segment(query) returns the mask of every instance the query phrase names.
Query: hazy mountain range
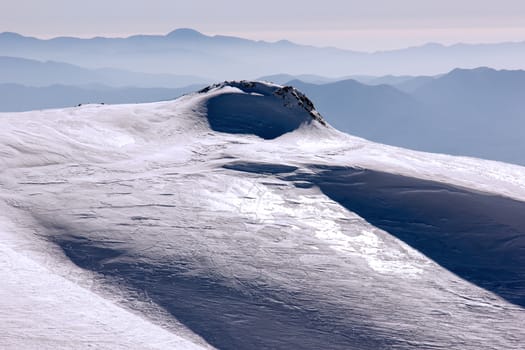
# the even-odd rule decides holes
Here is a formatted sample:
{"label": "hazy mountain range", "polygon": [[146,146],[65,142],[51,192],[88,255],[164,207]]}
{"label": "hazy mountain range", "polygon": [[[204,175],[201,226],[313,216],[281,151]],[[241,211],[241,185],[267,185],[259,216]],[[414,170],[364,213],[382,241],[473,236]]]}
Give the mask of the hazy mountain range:
{"label": "hazy mountain range", "polygon": [[112,68],[88,69],[67,63],[50,61],[40,61],[14,57],[0,56],[0,83],[15,83],[23,85],[41,87],[55,84],[72,85],[100,84],[115,87],[151,87],[176,88],[196,84],[208,84],[212,81],[201,77],[188,75],[156,74],[141,73]]}
{"label": "hazy mountain range", "polygon": [[523,68],[525,57],[525,42],[475,45],[463,44],[448,46],[430,44],[405,49],[370,53],[300,45],[284,40],[272,43],[218,35],[208,36],[191,29],[178,29],[166,35],[138,35],[125,38],[105,38],[99,37],[88,39],[65,37],[43,40],[12,33],[0,33],[0,55],[65,62],[91,68],[117,67],[121,69],[151,73],[164,73],[202,76],[216,80],[239,78],[243,79],[282,72],[293,74],[304,73],[329,76],[365,75],[432,75],[449,71],[457,67],[472,68],[483,66],[511,69]]}
{"label": "hazy mountain range", "polygon": [[352,75],[340,77],[330,77],[308,74],[290,75],[292,74],[274,74],[260,77],[259,76],[258,80],[273,82],[277,84],[286,84],[294,80],[299,80],[306,83],[321,84],[332,83],[344,80],[354,80],[369,85],[383,85],[385,84],[394,86],[398,89],[403,91],[410,92],[416,89],[420,86],[428,81],[440,76],[441,75],[429,76],[412,76],[408,75],[402,76],[391,75],[381,76],[357,75]]}
{"label": "hazy mountain range", "polygon": [[[351,80],[319,85],[294,80],[289,82],[312,98],[320,112],[338,129],[376,141],[425,151],[472,156],[503,161],[525,165],[525,139],[523,135],[525,128],[525,71],[497,71],[486,67],[470,70],[456,69],[445,75],[437,77],[414,78],[393,86],[387,85],[370,86]],[[406,87],[412,85],[409,93]]]}

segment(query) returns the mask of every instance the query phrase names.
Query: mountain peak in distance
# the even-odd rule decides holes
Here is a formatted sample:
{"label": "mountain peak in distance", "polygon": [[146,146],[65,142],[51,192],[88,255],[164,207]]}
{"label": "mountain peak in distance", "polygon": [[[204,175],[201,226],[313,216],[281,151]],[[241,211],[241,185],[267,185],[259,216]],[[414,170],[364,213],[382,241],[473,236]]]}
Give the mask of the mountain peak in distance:
{"label": "mountain peak in distance", "polygon": [[172,31],[165,36],[169,38],[186,39],[195,39],[205,37],[205,35],[198,31],[190,28],[180,28]]}

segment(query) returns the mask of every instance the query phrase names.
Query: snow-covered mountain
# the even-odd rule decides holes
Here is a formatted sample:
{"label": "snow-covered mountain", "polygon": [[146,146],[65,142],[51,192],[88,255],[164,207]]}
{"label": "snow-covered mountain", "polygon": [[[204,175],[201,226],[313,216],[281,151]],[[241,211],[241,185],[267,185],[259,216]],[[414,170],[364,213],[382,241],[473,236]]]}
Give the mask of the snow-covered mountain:
{"label": "snow-covered mountain", "polygon": [[326,123],[308,98],[293,88],[258,82],[224,82],[169,102],[113,106],[89,105],[76,108],[0,115],[0,348],[79,349],[88,348],[145,349],[521,349],[525,341],[525,215],[525,167],[482,160],[416,152],[370,142],[339,132]]}

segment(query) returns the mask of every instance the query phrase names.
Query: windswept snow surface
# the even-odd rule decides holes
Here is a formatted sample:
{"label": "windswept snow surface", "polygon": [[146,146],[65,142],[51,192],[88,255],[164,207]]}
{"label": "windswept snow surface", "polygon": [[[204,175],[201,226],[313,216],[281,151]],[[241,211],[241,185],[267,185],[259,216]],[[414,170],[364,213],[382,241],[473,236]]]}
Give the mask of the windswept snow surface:
{"label": "windswept snow surface", "polygon": [[0,115],[0,347],[11,349],[35,348],[284,349],[523,349],[525,342],[525,168],[508,164],[410,151],[374,143],[338,132],[325,123],[308,99],[294,89],[257,82],[225,82],[173,101],[150,104],[110,106],[89,105],[71,109]]}

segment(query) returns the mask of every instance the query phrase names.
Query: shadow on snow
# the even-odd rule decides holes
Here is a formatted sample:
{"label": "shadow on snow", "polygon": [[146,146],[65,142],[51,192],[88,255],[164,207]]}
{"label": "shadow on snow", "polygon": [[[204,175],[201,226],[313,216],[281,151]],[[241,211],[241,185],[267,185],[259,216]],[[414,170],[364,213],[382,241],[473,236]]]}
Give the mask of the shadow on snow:
{"label": "shadow on snow", "polygon": [[525,307],[525,203],[504,197],[474,191],[446,184],[375,171],[333,166],[312,166],[314,174],[292,174],[283,178],[298,183],[300,188],[306,182],[318,186],[323,193],[349,210],[356,213],[373,225],[384,230],[408,244],[445,268],[466,280],[494,293],[515,304]]}
{"label": "shadow on snow", "polygon": [[[502,197],[468,190],[440,183],[374,171],[342,167],[310,166],[310,173],[302,173],[294,167],[268,164],[235,162],[225,166],[229,170],[263,174],[292,182],[299,188],[318,186],[324,194],[362,217],[373,225],[386,231],[410,245],[453,273],[520,306],[525,305],[525,203]],[[373,325],[367,324],[366,316],[341,305],[324,304],[305,295],[273,290],[266,285],[252,281],[243,282],[242,287],[234,288],[225,281],[215,277],[192,273],[191,264],[180,261],[152,261],[129,255],[117,246],[63,234],[55,239],[68,257],[79,266],[123,282],[132,290],[141,292],[215,347],[222,349],[328,349],[413,348],[407,343],[398,343],[404,330],[396,329],[397,336],[376,332]]]}

